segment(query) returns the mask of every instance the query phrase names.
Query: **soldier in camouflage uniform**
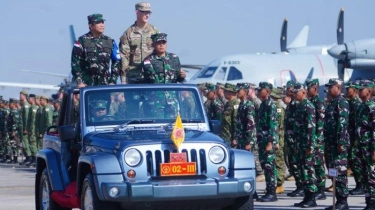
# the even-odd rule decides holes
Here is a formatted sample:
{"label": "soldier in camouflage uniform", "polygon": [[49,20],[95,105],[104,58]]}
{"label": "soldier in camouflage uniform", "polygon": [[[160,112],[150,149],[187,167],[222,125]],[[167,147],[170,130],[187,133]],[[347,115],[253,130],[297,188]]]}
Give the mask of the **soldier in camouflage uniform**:
{"label": "soldier in camouflage uniform", "polygon": [[[29,160],[26,160],[23,164],[27,165],[31,165],[33,163],[33,159],[35,159],[37,151],[38,151],[37,138],[38,137],[36,133],[36,118],[38,111],[39,107],[36,103],[36,95],[34,94],[30,94],[29,97],[29,102],[30,106],[27,124],[28,136],[29,138],[31,155],[29,158]],[[39,98],[38,102],[40,100]]]}
{"label": "soldier in camouflage uniform", "polygon": [[361,104],[361,102],[357,95],[356,82],[349,82],[346,86],[346,96],[348,100],[349,106],[349,121],[348,130],[350,142],[350,146],[348,154],[348,163],[353,173],[354,178],[356,183],[356,187],[352,190],[349,191],[349,194],[354,195],[364,195],[364,187],[363,172],[365,165],[364,159],[361,159],[361,153],[358,147],[358,143],[355,138],[356,125],[355,124],[356,115],[357,111]]}
{"label": "soldier in camouflage uniform", "polygon": [[96,100],[98,101],[94,101],[92,106],[91,107],[91,122],[109,121],[114,120],[114,118],[107,115],[107,102],[103,100]]}
{"label": "soldier in camouflage uniform", "polygon": [[73,47],[71,62],[72,74],[79,87],[98,85],[116,84],[119,73],[120,56],[117,45],[113,39],[103,34],[104,30],[104,21],[102,14],[93,14],[88,16],[88,21],[90,30],[91,31],[78,38]]}
{"label": "soldier in camouflage uniform", "polygon": [[[336,209],[349,209],[347,201],[348,193],[347,162],[349,141],[348,140],[348,134],[347,130],[349,118],[349,105],[345,98],[341,94],[342,87],[343,81],[339,79],[333,78],[324,86],[328,86],[328,93],[332,98],[327,107],[325,111],[325,115],[324,134],[327,151],[329,151],[328,155],[328,168],[333,168],[337,169],[336,190],[336,195],[337,201],[335,205]],[[325,208],[330,210],[333,206]]]}
{"label": "soldier in camouflage uniform", "polygon": [[8,101],[4,100],[3,99],[1,104],[2,112],[2,119],[0,119],[2,134],[2,136],[1,141],[2,139],[4,150],[2,163],[9,163],[12,161],[10,156],[11,150],[11,146],[8,131],[8,120],[10,111],[9,110],[8,105]]}
{"label": "soldier in camouflage uniform", "polygon": [[203,99],[203,104],[205,108],[206,113],[208,114],[210,106],[211,106],[212,101],[210,100],[208,100],[208,95],[209,89],[208,91],[208,86],[212,86],[214,84],[210,83],[203,83],[198,85],[200,86],[198,87],[200,91],[201,95]]}
{"label": "soldier in camouflage uniform", "polygon": [[51,124],[56,125],[58,125],[59,115],[61,103],[63,101],[59,100],[55,100],[53,103],[53,123]]}
{"label": "soldier in camouflage uniform", "polygon": [[31,157],[30,143],[29,140],[27,126],[28,117],[29,113],[30,105],[27,100],[28,92],[24,91],[21,91],[20,94],[20,98],[22,105],[21,111],[20,112],[20,116],[22,119],[22,126],[23,130],[21,134],[23,148],[23,152],[26,157],[25,163],[29,161],[30,161]]}
{"label": "soldier in camouflage uniform", "polygon": [[371,93],[373,90],[374,85],[372,81],[366,80],[361,80],[357,86],[359,90],[359,96],[362,101],[361,106],[357,109],[356,120],[356,141],[357,147],[360,151],[360,156],[361,162],[365,162],[365,166],[363,170],[363,178],[365,186],[365,192],[366,210],[371,210],[375,209],[375,140],[375,102],[371,98]]}
{"label": "soldier in camouflage uniform", "polygon": [[2,162],[4,158],[2,157],[5,157],[5,149],[3,140],[2,136],[3,138],[2,132],[3,134],[4,124],[3,126],[4,122],[3,107],[2,103],[3,105],[3,99],[1,95],[0,104],[0,162]]}
{"label": "soldier in camouflage uniform", "polygon": [[224,93],[224,88],[225,84],[217,82],[219,83],[216,84],[217,88],[217,96],[220,101],[221,101],[224,106],[225,106],[225,104],[229,101],[225,98]]}
{"label": "soldier in camouflage uniform", "polygon": [[121,120],[126,119],[127,115],[126,102],[125,97],[123,92],[119,92],[116,94],[116,98],[118,103],[117,107],[116,118]]}
{"label": "soldier in camouflage uniform", "polygon": [[210,83],[209,82],[206,86],[208,92],[207,95],[207,101],[209,105],[210,106],[206,107],[206,112],[209,120],[215,120],[222,121],[224,106],[221,101],[217,98],[216,91],[216,87],[214,84]]}
{"label": "soldier in camouflage uniform", "polygon": [[12,97],[9,101],[9,108],[10,110],[8,119],[7,124],[8,134],[10,138],[11,146],[11,154],[10,154],[12,161],[13,159],[12,163],[17,163],[18,155],[19,151],[18,150],[19,141],[18,143],[18,135],[20,123],[20,114],[16,104],[17,104],[17,100],[13,98]]}
{"label": "soldier in camouflage uniform", "polygon": [[315,194],[317,191],[315,171],[314,165],[315,166],[316,132],[316,113],[314,105],[307,99],[307,92],[303,85],[297,82],[294,86],[293,93],[295,94],[295,98],[299,103],[297,107],[295,116],[296,116],[294,126],[295,138],[297,145],[300,150],[300,157],[299,172],[301,176],[301,180],[303,184],[304,190],[304,199],[300,202],[293,205],[297,207],[308,208],[317,206],[315,198]]}
{"label": "soldier in camouflage uniform", "polygon": [[295,139],[295,130],[294,132],[295,124],[295,115],[298,103],[294,98],[293,90],[295,82],[291,80],[286,83],[286,95],[291,98],[291,102],[287,106],[285,114],[285,120],[284,125],[285,131],[284,135],[285,145],[287,147],[289,166],[289,171],[293,176],[295,180],[296,188],[293,192],[287,194],[287,196],[296,197],[304,196],[304,192],[302,183],[301,179],[301,175],[299,172],[298,166],[300,163],[299,156],[300,158],[300,151],[297,143]]}
{"label": "soldier in camouflage uniform", "polygon": [[[42,149],[42,145],[43,141],[41,137],[39,136],[43,134],[44,133],[40,133],[41,117],[43,109],[40,102],[41,100],[41,96],[39,95],[38,94],[35,98],[35,103],[38,107],[38,109],[36,113],[35,120],[35,133],[37,144],[37,151],[41,149]],[[35,161],[31,161],[30,163],[34,162]]]}
{"label": "soldier in camouflage uniform", "polygon": [[257,128],[257,142],[259,146],[259,158],[263,169],[265,173],[266,185],[266,189],[267,193],[258,200],[264,202],[270,202],[277,201],[276,191],[277,179],[276,181],[277,173],[275,159],[279,141],[278,136],[278,131],[277,110],[275,102],[271,99],[270,94],[273,88],[273,84],[266,82],[260,82],[258,89],[258,97],[262,102],[259,109],[258,113],[257,121],[258,119]]}
{"label": "soldier in camouflage uniform", "polygon": [[325,106],[324,101],[319,98],[319,79],[314,79],[306,83],[308,89],[307,93],[310,101],[311,101],[315,108],[316,126],[316,138],[315,159],[315,165],[314,165],[317,182],[316,184],[318,189],[317,193],[315,195],[316,200],[325,200],[326,198],[324,190],[326,183],[325,178],[324,155],[325,150],[324,135],[324,128]]}
{"label": "soldier in camouflage uniform", "polygon": [[42,109],[40,121],[39,134],[39,138],[43,139],[44,134],[49,126],[52,126],[53,122],[53,112],[52,108],[48,103],[49,98],[45,96],[41,96],[40,103],[42,107]]}
{"label": "soldier in camouflage uniform", "polygon": [[190,96],[190,91],[181,91],[182,101],[180,109],[182,119],[191,119],[196,117],[195,106],[195,102],[191,95]]}
{"label": "soldier in camouflage uniform", "polygon": [[184,82],[186,75],[185,71],[181,69],[180,61],[178,56],[172,53],[167,53],[167,34],[163,33],[152,34],[151,38],[153,42],[154,51],[143,60],[142,65],[142,74],[144,75],[144,79],[145,83],[171,83]]}
{"label": "soldier in camouflage uniform", "polygon": [[151,35],[159,33],[158,29],[149,23],[148,24],[148,20],[151,14],[151,7],[150,3],[140,2],[135,5],[136,14],[137,18],[136,22],[126,30],[123,34],[120,39],[120,43],[121,63],[121,84],[129,83],[130,84],[143,83],[142,62],[147,56],[151,54],[154,48],[152,44]]}
{"label": "soldier in camouflage uniform", "polygon": [[237,115],[239,104],[236,97],[235,86],[235,85],[228,83],[226,83],[224,87],[224,94],[226,98],[229,101],[224,105],[224,109],[223,116],[221,126],[221,133],[220,135],[229,145],[234,146],[233,143],[235,139],[235,132],[237,121]]}
{"label": "soldier in camouflage uniform", "polygon": [[270,95],[272,99],[276,102],[277,114],[278,128],[279,144],[279,148],[276,152],[276,158],[275,158],[277,173],[278,171],[276,194],[280,194],[284,192],[284,188],[283,186],[285,178],[285,167],[284,152],[284,126],[285,110],[283,106],[282,105],[283,103],[281,99],[284,94],[284,88],[280,87],[276,88],[273,88],[273,89]]}

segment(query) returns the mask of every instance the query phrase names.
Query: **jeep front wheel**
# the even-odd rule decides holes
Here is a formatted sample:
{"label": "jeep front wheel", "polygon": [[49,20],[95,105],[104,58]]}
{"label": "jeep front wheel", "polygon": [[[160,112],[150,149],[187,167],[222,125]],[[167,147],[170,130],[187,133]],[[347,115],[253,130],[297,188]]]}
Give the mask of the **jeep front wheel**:
{"label": "jeep front wheel", "polygon": [[55,202],[51,199],[51,192],[52,194],[51,185],[48,176],[47,169],[44,169],[44,170],[40,178],[39,187],[38,197],[39,199],[38,205],[39,203],[39,208],[37,209],[44,210],[69,210],[69,208],[65,208],[61,207]]}
{"label": "jeep front wheel", "polygon": [[112,210],[117,209],[116,207],[113,203],[100,201],[96,193],[95,185],[94,184],[92,174],[88,174],[85,178],[82,186],[81,203],[81,209],[84,210],[102,210],[104,209],[108,210]]}
{"label": "jeep front wheel", "polygon": [[236,200],[235,204],[230,208],[228,209],[235,210],[253,210],[254,208],[254,206],[253,195],[249,195],[251,196],[246,196],[238,198]]}

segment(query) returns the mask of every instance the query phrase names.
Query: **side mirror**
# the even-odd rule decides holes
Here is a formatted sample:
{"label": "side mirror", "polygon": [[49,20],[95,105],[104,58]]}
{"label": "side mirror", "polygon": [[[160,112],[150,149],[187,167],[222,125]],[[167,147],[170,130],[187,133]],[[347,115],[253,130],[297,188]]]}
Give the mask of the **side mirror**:
{"label": "side mirror", "polygon": [[74,140],[77,136],[76,129],[74,125],[67,125],[65,126],[59,126],[58,131],[60,139],[63,142],[70,142],[70,140]]}
{"label": "side mirror", "polygon": [[209,121],[210,131],[213,133],[217,135],[219,135],[221,132],[221,125],[220,121],[216,120],[211,120]]}

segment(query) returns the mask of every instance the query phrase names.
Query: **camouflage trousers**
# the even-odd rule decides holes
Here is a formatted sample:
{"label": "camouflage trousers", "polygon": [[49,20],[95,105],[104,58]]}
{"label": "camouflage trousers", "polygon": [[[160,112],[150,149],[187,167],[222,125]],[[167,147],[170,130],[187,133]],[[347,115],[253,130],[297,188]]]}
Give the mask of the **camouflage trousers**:
{"label": "camouflage trousers", "polygon": [[129,67],[126,71],[126,80],[127,84],[141,84],[145,83],[141,65],[137,65],[135,66],[129,66]]}
{"label": "camouflage trousers", "polygon": [[301,154],[300,159],[301,161],[299,165],[299,172],[301,176],[301,180],[304,190],[306,190],[312,192],[316,192],[317,190],[317,185],[316,187],[317,179],[315,174],[315,170],[314,166],[316,161],[315,160],[315,154],[313,150],[312,153],[308,155],[305,154],[304,149],[303,149],[300,154]]}
{"label": "camouflage trousers", "polygon": [[375,199],[375,161],[372,160],[371,153],[371,143],[366,143],[368,144],[361,144],[359,147],[361,151],[362,155],[361,159],[365,160],[366,165],[365,166],[363,173],[363,178],[365,185],[365,196],[367,197],[371,197],[372,200]]}
{"label": "camouflage trousers", "polygon": [[326,171],[325,173],[324,154],[324,147],[325,147],[324,143],[316,146],[314,153],[315,155],[315,165],[314,165],[316,180],[317,178],[317,184],[316,182],[317,187],[325,187],[326,183],[326,177],[325,179]]}
{"label": "camouflage trousers", "polygon": [[274,150],[268,151],[265,150],[265,146],[261,145],[259,145],[259,159],[262,167],[264,171],[265,178],[266,184],[266,189],[272,189],[276,188],[277,183],[276,176],[277,178],[277,173],[275,160],[276,156]]}
{"label": "camouflage trousers", "polygon": [[30,134],[28,135],[29,139],[29,144],[30,152],[29,157],[30,155],[32,156],[36,156],[36,154],[38,150],[37,139],[35,135],[36,134]]}
{"label": "camouflage trousers", "polygon": [[277,178],[277,186],[282,186],[284,184],[285,174],[285,170],[286,166],[285,165],[284,155],[283,146],[282,148],[280,143],[280,147],[276,152],[276,168],[278,173]]}
{"label": "camouflage trousers", "polygon": [[[336,192],[337,192],[336,196],[347,197],[349,193],[348,190],[347,166],[347,163],[348,151],[345,145],[344,147],[344,151],[340,152],[337,149],[337,145],[335,144],[331,144],[327,143],[325,146],[327,147],[327,163],[328,167],[326,168],[336,168],[338,176],[336,178]],[[327,139],[327,142],[332,142],[335,140],[329,139]]]}
{"label": "camouflage trousers", "polygon": [[12,151],[10,139],[8,134],[6,133],[7,134],[3,134],[1,138],[1,139],[3,143],[3,154],[6,155],[11,155],[11,151]]}
{"label": "camouflage trousers", "polygon": [[38,137],[37,140],[36,144],[37,142],[37,151],[41,150],[42,148],[43,150],[43,137]]}
{"label": "camouflage trousers", "polygon": [[364,183],[364,177],[363,179],[364,174],[364,170],[366,167],[366,163],[364,158],[363,158],[361,149],[358,147],[356,143],[353,143],[349,150],[348,162],[351,169],[352,170],[355,181],[357,184]]}
{"label": "camouflage trousers", "polygon": [[258,144],[254,144],[252,148],[251,147],[251,152],[253,152],[255,161],[256,169],[256,173],[257,177],[259,175],[263,175],[264,173],[261,165],[259,159],[259,149]]}
{"label": "camouflage trousers", "polygon": [[299,171],[298,165],[300,165],[300,150],[297,143],[288,143],[288,158],[290,169],[289,169],[291,174],[292,174],[295,179],[295,183],[297,187],[297,188],[302,186],[301,177],[301,175]]}
{"label": "camouflage trousers", "polygon": [[30,156],[31,154],[30,147],[29,138],[28,134],[23,134],[21,137],[23,148],[23,152],[24,152],[26,156]]}

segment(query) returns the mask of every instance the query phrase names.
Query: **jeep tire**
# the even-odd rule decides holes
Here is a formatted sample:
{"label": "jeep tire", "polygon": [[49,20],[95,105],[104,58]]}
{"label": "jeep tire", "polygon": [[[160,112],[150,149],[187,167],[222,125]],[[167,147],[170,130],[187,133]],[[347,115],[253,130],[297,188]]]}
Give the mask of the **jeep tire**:
{"label": "jeep tire", "polygon": [[236,199],[235,204],[234,204],[229,208],[227,209],[236,210],[253,210],[254,208],[254,204],[253,195],[249,195],[251,196],[247,196],[241,197]]}

